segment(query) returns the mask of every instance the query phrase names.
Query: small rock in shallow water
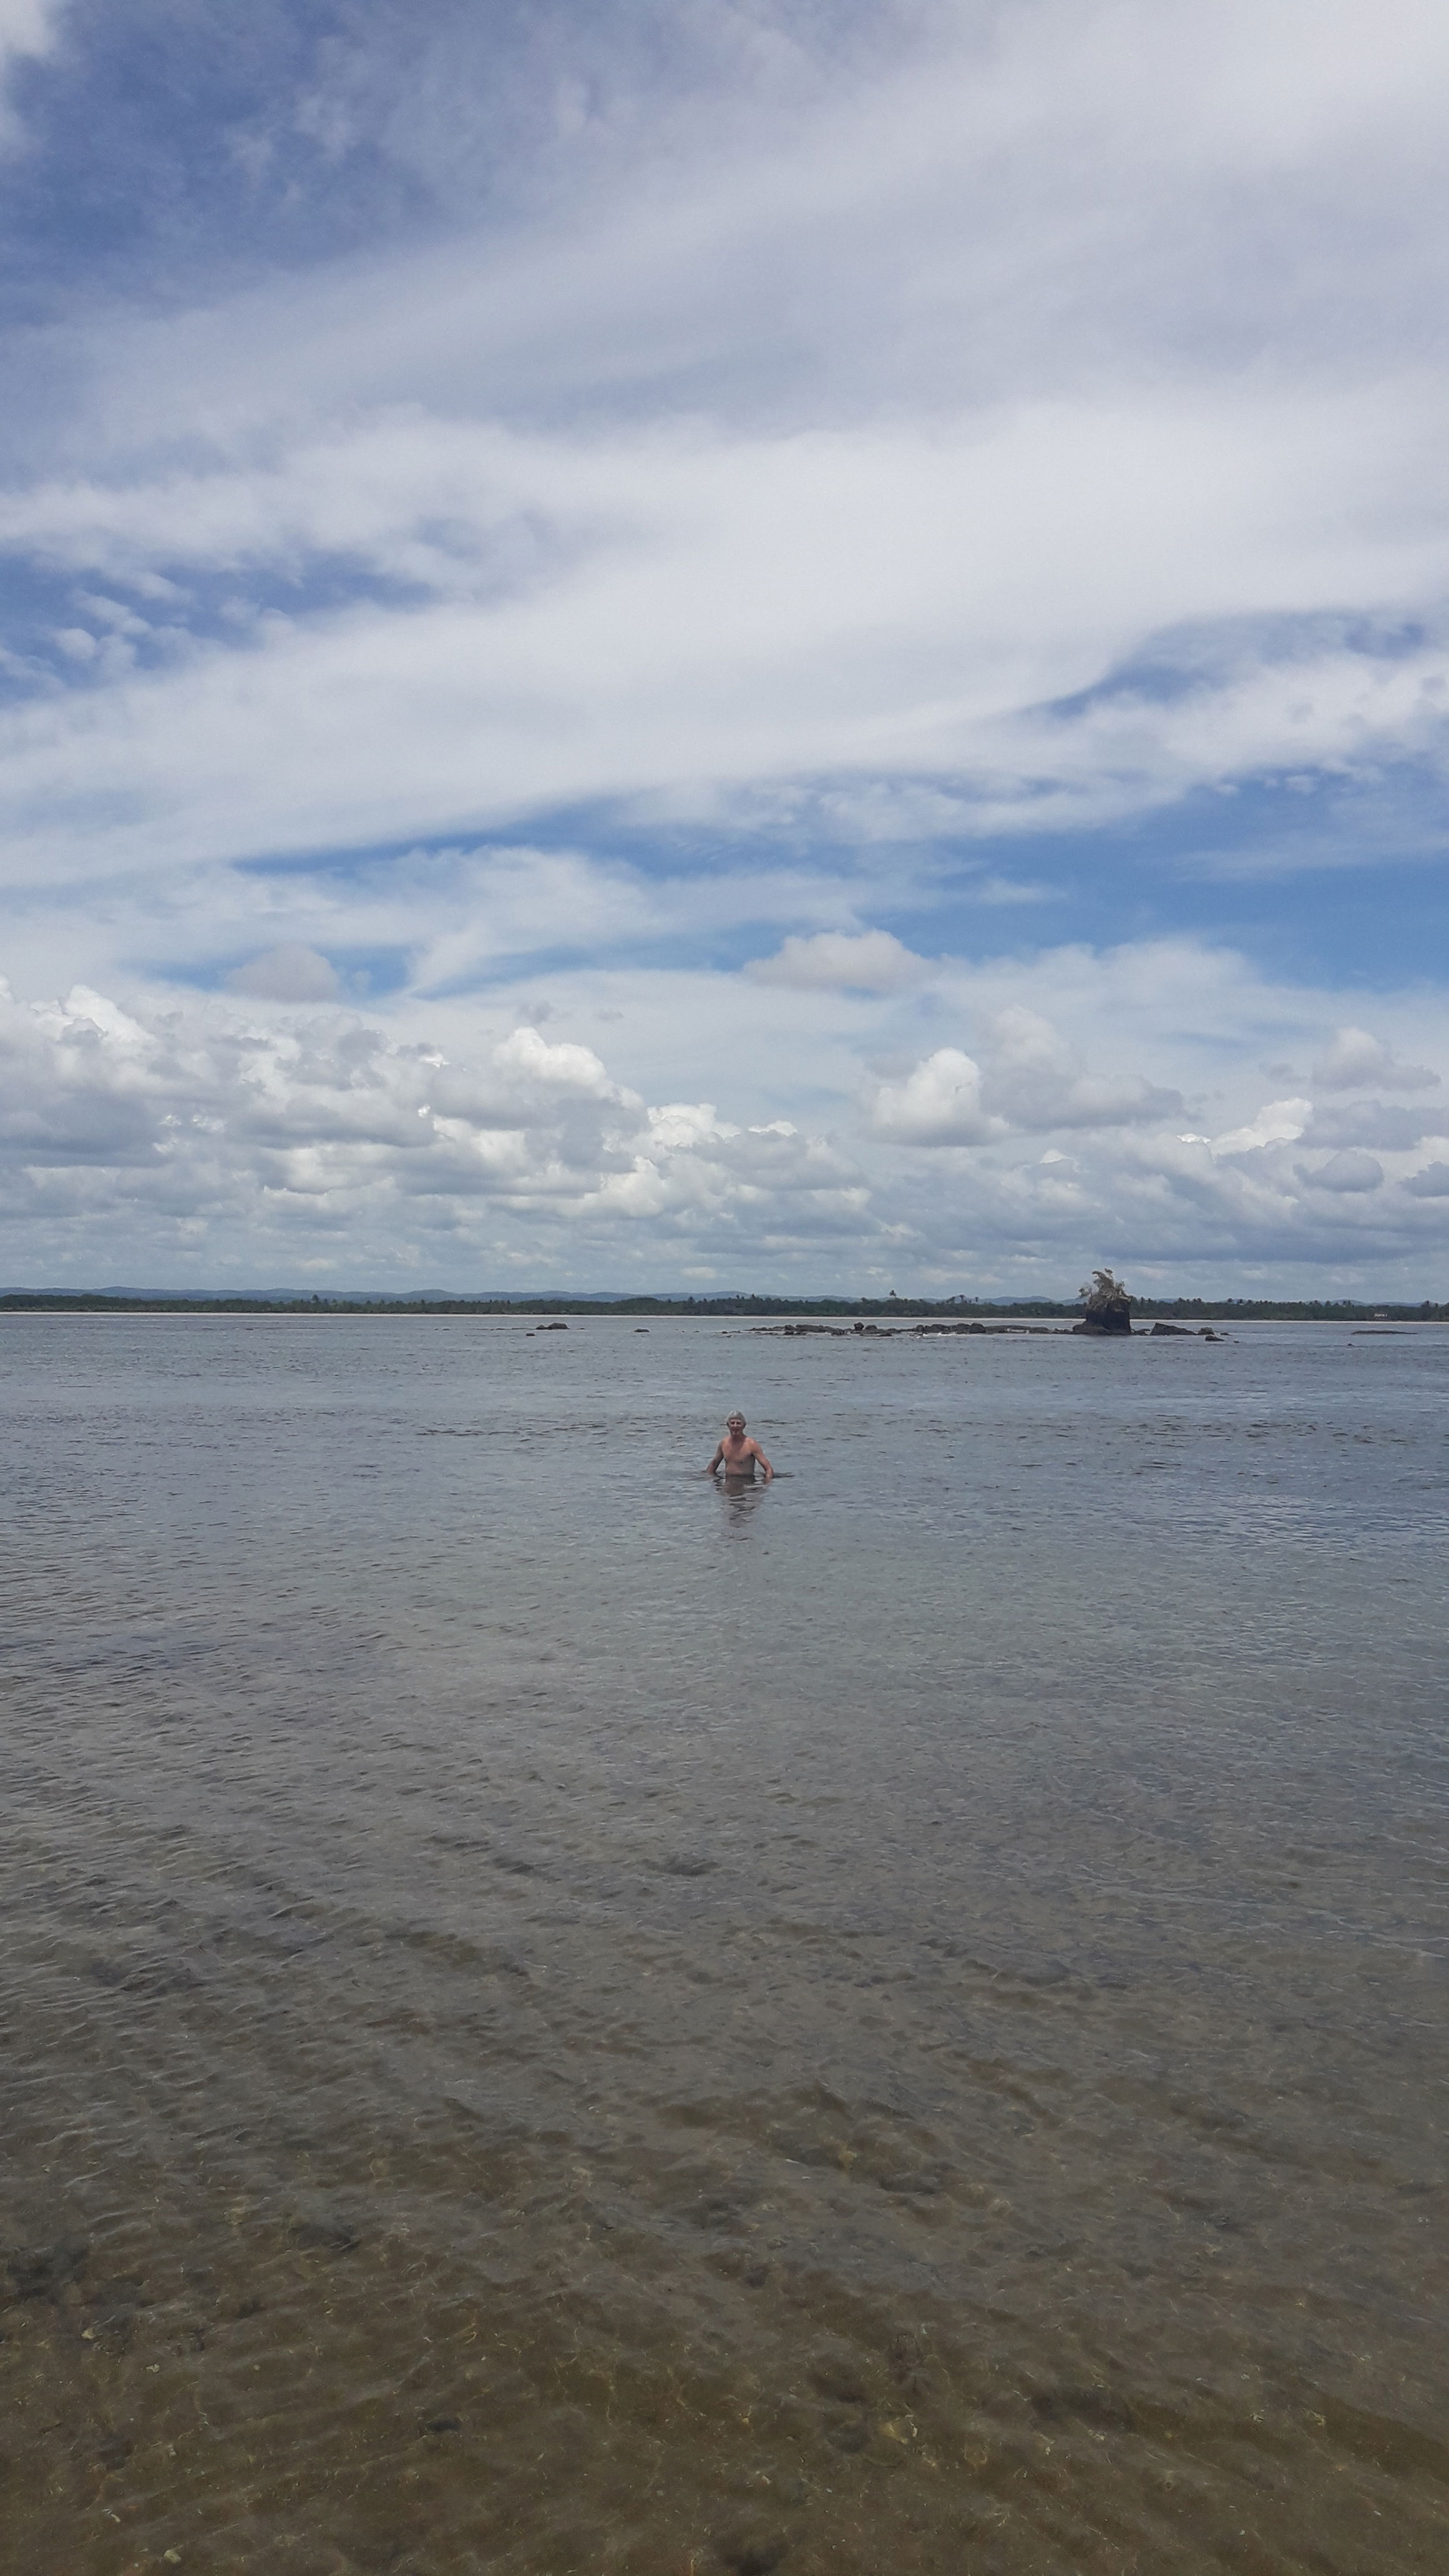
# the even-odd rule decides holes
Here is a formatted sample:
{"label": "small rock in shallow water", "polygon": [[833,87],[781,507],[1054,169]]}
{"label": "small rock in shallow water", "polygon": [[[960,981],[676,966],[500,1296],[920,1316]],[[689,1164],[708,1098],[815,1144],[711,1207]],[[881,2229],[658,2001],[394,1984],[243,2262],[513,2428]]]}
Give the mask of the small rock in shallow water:
{"label": "small rock in shallow water", "polygon": [[722,2564],[732,2571],[732,2576],[769,2576],[786,2556],[788,2541],[782,2533],[771,2532],[755,2534],[732,2534],[719,2543],[717,2554]]}
{"label": "small rock in shallow water", "polygon": [[49,2247],[15,2251],[6,2259],[13,2295],[19,2301],[52,2299],[83,2270],[89,2256],[89,2246],[77,2240],[60,2239]]}

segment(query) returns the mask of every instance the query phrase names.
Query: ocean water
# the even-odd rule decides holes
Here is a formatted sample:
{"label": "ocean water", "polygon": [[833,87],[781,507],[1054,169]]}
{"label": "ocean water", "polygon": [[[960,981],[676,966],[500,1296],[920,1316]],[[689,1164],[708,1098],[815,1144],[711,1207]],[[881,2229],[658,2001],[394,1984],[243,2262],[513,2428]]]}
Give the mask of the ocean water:
{"label": "ocean water", "polygon": [[[17,2576],[474,2576],[917,2576],[1439,2575],[1449,2560],[1443,2127],[1449,1332],[1246,1326],[1226,1342],[782,1337],[697,1322],[302,1319],[1,1319],[4,2061],[1,2504]],[[725,1495],[699,1473],[735,1403],[781,1470],[773,1487]]]}

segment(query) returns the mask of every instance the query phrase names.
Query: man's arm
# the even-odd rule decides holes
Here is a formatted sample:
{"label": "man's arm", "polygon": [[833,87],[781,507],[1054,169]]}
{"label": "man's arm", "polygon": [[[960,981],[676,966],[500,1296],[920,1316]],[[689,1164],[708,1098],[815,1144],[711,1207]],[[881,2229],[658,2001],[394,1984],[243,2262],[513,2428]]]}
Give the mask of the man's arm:
{"label": "man's arm", "polygon": [[723,1459],[723,1443],[719,1443],[706,1471],[711,1477],[715,1475]]}
{"label": "man's arm", "polygon": [[751,1453],[763,1469],[765,1482],[773,1480],[774,1471],[770,1462],[758,1442],[751,1439],[749,1446]]}

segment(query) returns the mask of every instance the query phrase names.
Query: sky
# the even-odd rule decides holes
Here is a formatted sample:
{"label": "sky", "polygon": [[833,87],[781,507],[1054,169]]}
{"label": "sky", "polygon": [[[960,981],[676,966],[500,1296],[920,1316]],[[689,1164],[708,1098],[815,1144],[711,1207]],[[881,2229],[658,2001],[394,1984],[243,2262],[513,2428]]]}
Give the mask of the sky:
{"label": "sky", "polygon": [[1065,1294],[1106,1263],[1144,1294],[1449,1297],[1449,1012],[1445,1012],[1445,774],[1449,737],[1449,13],[1434,0],[629,0],[0,0],[0,1284]]}

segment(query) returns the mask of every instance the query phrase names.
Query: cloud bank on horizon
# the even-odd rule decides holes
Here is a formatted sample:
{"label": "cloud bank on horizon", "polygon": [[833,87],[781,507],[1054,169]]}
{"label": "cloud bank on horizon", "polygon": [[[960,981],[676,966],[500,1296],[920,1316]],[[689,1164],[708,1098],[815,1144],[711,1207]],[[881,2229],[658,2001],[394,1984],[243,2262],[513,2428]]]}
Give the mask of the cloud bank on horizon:
{"label": "cloud bank on horizon", "polygon": [[0,860],[6,879],[0,1015],[0,1274],[15,1284],[277,1280],[1062,1290],[1104,1258],[1163,1289],[1449,1295],[1449,1113],[1441,932],[1449,681],[1449,370],[1438,325],[1449,234],[1449,19],[1415,0],[1366,16],[1358,0],[839,0],[436,2],[261,0],[243,16],[146,0],[0,0],[7,414],[0,432]]}

